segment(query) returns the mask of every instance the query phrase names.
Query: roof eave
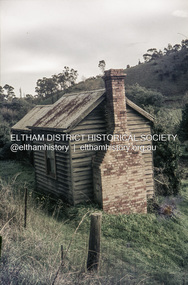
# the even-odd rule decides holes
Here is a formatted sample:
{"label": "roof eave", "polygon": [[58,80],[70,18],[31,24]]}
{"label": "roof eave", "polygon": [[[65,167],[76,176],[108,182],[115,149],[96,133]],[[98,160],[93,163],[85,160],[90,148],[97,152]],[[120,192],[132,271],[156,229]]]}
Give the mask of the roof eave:
{"label": "roof eave", "polygon": [[128,106],[132,108],[146,118],[152,122],[154,122],[154,117],[143,109],[137,105],[127,98],[126,97],[126,102]]}

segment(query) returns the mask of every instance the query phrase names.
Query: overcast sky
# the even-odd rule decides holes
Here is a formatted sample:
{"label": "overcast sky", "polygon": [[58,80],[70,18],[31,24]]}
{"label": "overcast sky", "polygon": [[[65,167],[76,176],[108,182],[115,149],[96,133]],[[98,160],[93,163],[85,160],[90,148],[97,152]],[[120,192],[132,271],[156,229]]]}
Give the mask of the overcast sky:
{"label": "overcast sky", "polygon": [[18,97],[20,87],[25,94],[35,94],[36,81],[40,78],[45,77],[60,73],[64,69],[64,65],[77,70],[79,75],[79,80],[100,74],[98,66],[99,60],[105,60],[106,64],[106,69],[115,68],[126,68],[127,64],[133,66],[137,64],[139,59],[143,62],[143,54],[150,48],[162,49],[170,43],[173,45],[188,37],[188,0],[0,0],[1,7],[1,69],[0,73],[1,77],[1,86],[8,84],[14,87]]}

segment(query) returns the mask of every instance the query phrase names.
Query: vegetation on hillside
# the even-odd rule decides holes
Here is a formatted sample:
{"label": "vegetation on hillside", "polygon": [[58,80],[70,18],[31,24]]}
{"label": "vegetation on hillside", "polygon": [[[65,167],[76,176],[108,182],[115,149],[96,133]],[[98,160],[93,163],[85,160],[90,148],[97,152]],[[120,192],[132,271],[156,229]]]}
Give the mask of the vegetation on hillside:
{"label": "vegetation on hillside", "polygon": [[0,148],[10,141],[10,130],[13,125],[18,121],[32,108],[33,108],[37,101],[37,99],[30,95],[28,95],[24,98],[20,98],[16,97],[14,92],[14,88],[7,84],[3,87],[0,87]]}
{"label": "vegetation on hillside", "polygon": [[[156,150],[154,153],[154,171],[156,183],[155,191],[155,195],[169,196],[174,195],[179,195],[181,188],[181,171],[179,165],[180,148],[180,144],[178,138],[175,139],[177,140],[155,141],[152,143],[156,146]],[[156,124],[155,122],[153,129],[153,133],[158,135],[167,134],[168,130],[165,128],[164,124]]]}
{"label": "vegetation on hillside", "polygon": [[54,96],[57,95],[58,95],[69,88],[75,84],[78,74],[78,72],[77,71],[66,66],[65,66],[63,71],[57,75],[56,74],[51,76],[50,78],[43,77],[42,79],[37,80],[37,86],[35,89],[38,95],[38,98],[51,98],[52,100],[51,104],[52,103],[54,103]]}
{"label": "vegetation on hillside", "polygon": [[[30,95],[28,95],[24,98],[16,98],[14,92],[14,88],[6,84],[1,90],[0,103],[2,118],[0,128],[0,146],[3,147],[9,141],[10,135],[10,127],[23,116],[35,104],[49,104],[55,101],[66,92],[78,92],[86,90],[99,89],[104,88],[104,83],[101,76],[90,78],[75,85],[75,81],[77,77],[77,71],[69,68],[65,67],[63,71],[57,75],[54,75],[50,78],[38,79],[36,90],[38,92],[38,96],[34,98]],[[153,132],[162,133],[168,133],[170,128],[172,133],[184,134],[184,138],[185,140],[187,123],[186,116],[186,109],[184,111],[180,129],[179,130],[180,116],[177,120],[176,111],[174,110],[169,122],[170,109],[164,109],[165,95],[156,90],[147,88],[136,83],[131,85],[126,85],[126,96],[134,102],[154,115],[156,117]],[[167,195],[172,194],[177,194],[180,188],[180,172],[178,168],[179,146],[179,141],[174,142],[162,142],[164,143],[157,142],[157,150],[154,154],[154,163],[157,170],[156,175],[161,184],[159,193]],[[156,56],[157,52],[155,49],[149,49],[150,57],[145,64],[140,64],[136,67],[135,67],[136,76],[134,75],[135,83],[143,67],[144,69],[142,79],[149,74],[144,70],[148,69],[153,80],[147,80],[147,82],[154,82],[156,78],[152,71],[150,69],[154,70],[159,63],[160,65],[164,61],[168,69],[177,64],[178,59],[180,63],[184,57],[181,56],[187,54],[187,43],[185,40],[180,47],[171,47],[170,44],[163,55],[160,51],[160,55]],[[104,72],[105,61],[99,62],[99,66]],[[2,152],[1,153],[0,157],[6,157],[6,151]],[[187,92],[182,100],[186,101]],[[134,68],[128,68],[128,72],[131,72]],[[172,63],[172,56],[174,61],[177,63]],[[157,80],[159,83],[160,79],[158,76]],[[170,83],[164,86],[169,87]],[[165,115],[168,111],[168,116]],[[129,80],[129,74],[127,78]]]}
{"label": "vegetation on hillside", "polygon": [[143,57],[146,63],[147,62],[154,60],[155,60],[162,57],[162,56],[176,53],[177,51],[184,50],[188,48],[188,39],[184,39],[186,40],[182,40],[181,44],[176,44],[173,46],[170,44],[168,44],[168,46],[164,48],[164,52],[161,51],[163,50],[159,50],[159,51],[155,48],[151,48],[146,51],[148,52],[144,54]]}
{"label": "vegetation on hillside", "polygon": [[162,93],[162,95],[168,98],[168,104],[174,101],[182,105],[184,97],[188,89],[188,83],[187,79],[188,73],[188,49],[186,46],[185,48],[164,54],[157,58],[152,58],[145,63],[140,64],[134,67],[129,68],[125,70],[127,76],[126,81],[128,85],[138,84],[144,87],[157,90],[157,91]]}
{"label": "vegetation on hillside", "polygon": [[[102,222],[101,259],[100,269],[98,273],[88,274],[86,270],[87,253],[89,232],[90,214],[95,211],[101,211],[95,206],[81,205],[70,207],[59,200],[55,203],[44,197],[38,196],[33,192],[34,174],[32,168],[19,162],[8,161],[0,164],[1,179],[0,186],[1,203],[0,208],[0,234],[3,240],[1,262],[0,281],[1,285],[14,284],[34,285],[39,284],[48,285],[52,284],[61,263],[61,245],[63,245],[64,255],[64,262],[55,281],[55,285],[68,284],[120,284],[147,284],[157,285],[162,284],[177,285],[186,284],[188,279],[188,262],[187,258],[188,250],[188,221],[187,217],[188,193],[188,181],[184,182],[182,197],[167,199],[159,201],[160,209],[156,214],[140,215],[122,215],[114,216],[103,213]],[[27,224],[26,228],[23,227],[24,221],[24,190],[26,186],[29,190]],[[85,214],[85,218],[74,237],[75,230]]]}
{"label": "vegetation on hillside", "polygon": [[[68,284],[130,284],[175,285],[188,284],[188,210],[188,147],[186,143],[188,139],[188,90],[187,80],[188,72],[188,43],[186,39],[181,45],[169,46],[163,52],[152,49],[148,50],[147,62],[131,68],[127,67],[126,92],[127,97],[156,117],[153,127],[153,133],[162,134],[176,134],[182,140],[157,142],[157,149],[154,153],[154,159],[156,186],[156,195],[153,200],[148,202],[148,215],[120,215],[114,216],[103,213],[102,226],[101,265],[98,274],[87,274],[86,269],[90,214],[95,211],[102,211],[95,205],[80,205],[73,207],[67,205],[60,200],[54,201],[35,192],[34,168],[24,161],[8,160],[0,161],[0,235],[3,239],[2,248],[0,279],[2,285],[12,284],[17,285],[46,285],[51,284],[55,281],[55,285]],[[101,76],[93,77],[75,84],[77,72],[66,67],[63,72],[48,78],[38,79],[36,89],[38,96],[27,95],[23,96],[20,88],[20,98],[16,97],[12,86],[7,84],[0,88],[0,146],[5,148],[0,154],[0,158],[6,159],[6,150],[10,137],[10,128],[36,104],[51,104],[60,98],[65,92],[77,92],[104,88],[104,83]],[[24,230],[24,196],[25,188],[29,190],[27,226]],[[61,262],[61,245],[63,245],[64,255],[63,267],[58,271]],[[103,73],[105,65],[105,61],[100,61],[99,66]],[[175,105],[166,106],[168,95],[168,104],[174,100]],[[76,236],[74,233],[79,225]],[[86,215],[83,222],[79,224],[82,219]]]}
{"label": "vegetation on hillside", "polygon": [[182,119],[180,124],[179,131],[178,131],[181,141],[188,141],[188,102],[183,109],[182,114]]}
{"label": "vegetation on hillside", "polygon": [[130,86],[126,86],[126,94],[127,98],[128,98],[136,104],[141,107],[144,108],[149,105],[149,106],[160,107],[162,106],[164,100],[164,96],[161,93],[154,90],[148,89],[145,88],[136,83],[136,84]]}
{"label": "vegetation on hillside", "polygon": [[54,75],[50,78],[43,77],[43,79],[39,79],[36,84],[37,84],[36,89],[37,95],[33,96],[30,94],[23,95],[20,87],[20,98],[15,96],[14,87],[7,84],[2,87],[0,85],[0,108],[1,112],[0,119],[0,148],[10,141],[10,130],[13,125],[17,122],[31,109],[37,104],[45,104],[44,99],[50,100],[46,104],[52,104],[62,96],[64,91],[74,85],[78,75],[76,70],[70,68],[65,66],[63,71],[57,75]]}

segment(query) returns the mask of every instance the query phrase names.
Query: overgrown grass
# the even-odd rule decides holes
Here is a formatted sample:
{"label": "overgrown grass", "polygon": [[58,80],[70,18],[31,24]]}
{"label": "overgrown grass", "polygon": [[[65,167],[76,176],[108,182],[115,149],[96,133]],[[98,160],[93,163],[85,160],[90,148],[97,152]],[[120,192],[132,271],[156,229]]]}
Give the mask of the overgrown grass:
{"label": "overgrown grass", "polygon": [[[0,234],[3,240],[1,263],[0,284],[6,285],[11,284],[38,284],[52,284],[61,263],[61,245],[63,245],[64,253],[64,265],[59,272],[54,284],[172,284],[177,285],[188,283],[188,207],[188,181],[184,179],[183,184],[182,197],[169,199],[177,206],[177,214],[172,218],[152,214],[142,215],[133,214],[129,215],[120,215],[116,216],[103,213],[102,224],[101,259],[100,271],[96,274],[87,274],[86,269],[87,252],[89,233],[90,213],[101,210],[93,205],[79,205],[75,207],[70,207],[60,201],[52,202],[46,197],[33,195],[34,183],[33,168],[18,162],[4,161],[0,162],[1,178],[0,192],[1,196],[0,213]],[[24,198],[24,190],[26,186],[29,190],[27,228],[23,228]],[[84,215],[86,215],[76,234],[74,233]]]}

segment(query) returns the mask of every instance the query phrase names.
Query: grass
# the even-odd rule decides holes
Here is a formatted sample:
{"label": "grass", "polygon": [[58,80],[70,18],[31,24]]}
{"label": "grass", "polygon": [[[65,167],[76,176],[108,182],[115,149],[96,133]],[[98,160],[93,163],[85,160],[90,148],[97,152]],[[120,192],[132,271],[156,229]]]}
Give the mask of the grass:
{"label": "grass", "polygon": [[[181,107],[183,97],[187,89],[187,68],[184,72],[181,68],[185,64],[185,58],[187,54],[187,49],[178,52],[166,55],[156,60],[146,63],[142,64],[126,69],[125,71],[127,75],[126,81],[128,85],[132,85],[136,83],[147,88],[155,89],[160,92],[169,99],[167,106],[172,105],[176,108],[179,103]],[[178,69],[178,73],[175,79],[173,76],[177,71]],[[162,75],[163,79],[160,79],[160,75]]]}
{"label": "grass", "polygon": [[[0,235],[3,237],[0,279],[0,284],[5,285],[10,284],[45,285],[52,284],[61,263],[61,245],[63,245],[64,253],[64,264],[55,280],[55,284],[155,284],[170,284],[174,285],[187,284],[188,280],[188,206],[188,180],[183,180],[182,197],[170,198],[168,202],[174,203],[177,209],[176,215],[172,218],[166,218],[155,214],[139,215],[135,214],[114,216],[103,213],[102,222],[101,259],[100,271],[96,274],[90,274],[86,273],[86,267],[90,220],[90,213],[101,210],[94,205],[79,205],[75,207],[70,207],[60,201],[52,202],[46,197],[38,196],[33,192],[34,186],[34,176],[33,169],[29,165],[14,161],[0,161],[1,180],[0,231]],[[24,187],[29,188],[27,228],[23,228],[24,198]],[[86,215],[75,236],[75,231],[84,215]]]}

